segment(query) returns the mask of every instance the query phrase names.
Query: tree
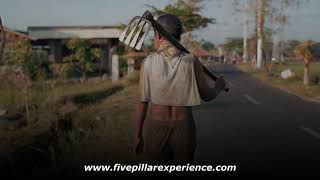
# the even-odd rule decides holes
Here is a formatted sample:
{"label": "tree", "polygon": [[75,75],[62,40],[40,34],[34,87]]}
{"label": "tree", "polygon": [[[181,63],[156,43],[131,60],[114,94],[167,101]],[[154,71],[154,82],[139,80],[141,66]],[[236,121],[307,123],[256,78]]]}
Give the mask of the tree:
{"label": "tree", "polygon": [[263,53],[264,37],[265,24],[267,9],[269,5],[270,1],[262,0],[257,0],[257,61],[256,68],[261,70],[263,58]]}
{"label": "tree", "polygon": [[[257,40],[257,38],[256,37],[249,39],[248,38],[248,15],[255,17],[255,21],[257,25],[257,0],[233,0],[233,2],[232,2],[235,13],[242,13],[244,17],[243,18],[243,43],[243,62],[246,63],[247,63],[251,53],[255,52],[255,54],[254,56],[251,55],[251,57],[254,57],[255,60],[256,58],[256,52],[257,46],[255,46],[255,50],[253,51],[249,49],[250,43],[249,45],[250,42],[252,47],[252,41],[253,39]],[[257,35],[257,26],[256,24],[254,34]]]}
{"label": "tree", "polygon": [[201,47],[201,43],[198,37],[190,33],[186,33],[181,39],[181,43],[184,47],[188,49],[192,49],[197,47]]}
{"label": "tree", "polygon": [[240,55],[242,54],[243,46],[243,39],[241,38],[227,38],[227,42],[223,45],[224,53],[225,56],[234,60],[238,60]]}
{"label": "tree", "polygon": [[[255,33],[257,37],[255,38],[257,42],[256,43],[256,56],[255,54],[256,60],[256,68],[259,69],[261,68],[263,59],[263,55],[264,35],[264,29],[267,11],[268,11],[269,4],[271,0],[251,0],[248,4],[248,1],[246,0],[245,3],[240,3],[244,1],[234,0],[233,0],[233,4],[235,12],[241,12],[241,13],[253,15],[255,18]],[[244,44],[244,56],[246,56],[248,50],[247,43],[246,32],[244,32],[244,36],[245,36],[243,44]],[[247,31],[247,18],[245,18],[244,25],[244,30]],[[245,58],[244,61],[246,61]],[[243,57],[246,58],[248,57]]]}
{"label": "tree", "polygon": [[283,54],[286,56],[291,56],[291,57],[295,56],[294,51],[295,47],[297,47],[300,43],[301,45],[301,42],[297,40],[287,40],[287,41],[282,44],[284,44],[283,47]]}
{"label": "tree", "polygon": [[[280,62],[284,62],[284,48],[283,35],[285,27],[289,22],[288,20],[290,16],[286,13],[285,9],[289,7],[299,7],[301,3],[309,1],[307,0],[277,0],[279,1],[273,0],[271,4],[272,6],[270,14],[270,18],[272,26],[273,32],[273,49],[276,51],[280,50],[279,51],[279,53],[278,53],[274,52],[273,53],[274,55],[278,57],[278,55],[280,53],[280,58],[276,59],[280,59]],[[277,43],[278,36],[279,36],[279,43]]]}
{"label": "tree", "polygon": [[255,63],[256,62],[256,58],[257,42],[257,38],[255,34],[253,36],[248,38],[247,42],[248,44],[247,46],[250,60]]}
{"label": "tree", "polygon": [[87,74],[88,72],[92,72],[94,67],[94,60],[99,59],[102,57],[102,53],[100,49],[96,48],[92,48],[92,44],[89,40],[77,39],[72,39],[67,42],[67,48],[71,50],[72,54],[64,58],[63,61],[64,63],[61,71],[64,72],[68,71],[70,69],[74,68],[74,69],[82,74],[82,79],[85,80],[87,79]]}
{"label": "tree", "polygon": [[49,61],[47,55],[43,53],[35,51],[34,53],[33,51],[28,62],[26,65],[28,69],[29,73],[29,76],[31,80],[38,80],[42,79],[43,80],[47,79],[49,74],[51,73],[50,67],[52,63]]}
{"label": "tree", "polygon": [[166,13],[175,15],[180,19],[183,26],[183,30],[184,34],[181,39],[181,44],[185,46],[188,49],[192,49],[192,48],[201,46],[201,44],[197,38],[197,37],[192,34],[192,32],[200,28],[204,28],[208,26],[209,24],[214,23],[215,19],[202,16],[201,13],[202,8],[203,10],[203,2],[206,0],[176,0],[175,2],[167,5],[163,9],[155,8],[157,7],[150,5],[146,5],[154,10],[151,11],[157,16],[159,16]]}
{"label": "tree", "polygon": [[[254,63],[256,62],[257,50],[257,37],[256,33],[252,35],[248,38],[248,56]],[[272,36],[271,33],[270,29],[266,28],[263,38],[264,40],[264,52],[263,50],[264,57],[269,57],[271,53],[272,46],[271,37]]]}
{"label": "tree", "polygon": [[233,0],[233,5],[235,12],[239,13],[243,13],[243,63],[247,63],[248,61],[249,56],[248,47],[248,14],[253,14],[251,13],[256,11],[252,11],[252,4],[253,4],[250,0],[250,2],[247,0],[241,1],[237,0]]}
{"label": "tree", "polygon": [[3,52],[5,45],[5,33],[2,23],[1,16],[0,18],[0,66],[2,63]]}
{"label": "tree", "polygon": [[241,38],[227,38],[227,42],[224,45],[224,50],[228,52],[236,51],[243,48],[243,39]]}
{"label": "tree", "polygon": [[166,13],[172,14],[177,16],[181,21],[183,25],[185,33],[186,32],[191,32],[197,29],[207,27],[209,24],[214,22],[214,20],[215,19],[202,16],[200,13],[203,8],[203,0],[177,0],[176,2],[172,4],[168,4],[163,10],[157,8],[151,5],[147,5],[147,6],[152,8],[154,14],[159,16]]}
{"label": "tree", "polygon": [[28,69],[28,63],[30,60],[32,53],[32,49],[31,44],[29,40],[20,40],[15,43],[15,48],[12,52],[12,54],[8,60],[7,64],[9,65],[9,66],[16,74],[17,75],[21,77],[23,81],[23,87],[24,99],[26,114],[28,124],[30,122],[29,101],[29,92],[28,87],[29,87],[31,83],[30,76],[30,69]]}
{"label": "tree", "polygon": [[205,41],[205,39],[202,43],[201,47],[206,50],[209,51],[214,50],[215,49],[215,45],[212,43],[208,41]]}
{"label": "tree", "polygon": [[284,26],[287,22],[287,15],[284,10],[286,7],[294,7],[292,6],[298,7],[300,3],[308,1],[307,0],[303,1],[293,0],[244,0],[249,2],[247,5],[240,0],[234,0],[233,2],[234,8],[236,12],[240,12],[251,15],[255,17],[255,31],[257,36],[256,41],[256,56],[257,60],[256,67],[257,69],[261,69],[262,63],[264,60],[263,56],[263,52],[266,52],[264,47],[265,43],[264,35],[266,27],[265,26],[267,20],[269,19],[273,22],[270,23],[273,25],[274,33],[283,31]]}
{"label": "tree", "polygon": [[[261,20],[266,21],[268,17],[273,27],[272,28],[272,32],[273,36],[278,33],[283,33],[286,24],[288,24],[288,17],[290,17],[286,13],[285,9],[291,7],[299,7],[301,3],[306,2],[308,2],[308,0],[260,0],[262,5],[262,9],[260,9],[260,11],[258,7],[258,17],[259,17],[259,11],[262,15]],[[283,55],[283,50],[284,48],[282,40],[280,40],[280,44],[281,62],[285,61],[284,60]],[[258,29],[261,28],[265,28],[263,24],[258,24]],[[274,47],[276,45],[275,38],[272,39],[274,39],[273,43]],[[258,50],[259,48],[259,43],[258,45]],[[258,31],[258,35],[259,37],[259,33]],[[275,47],[272,49],[276,49]],[[264,40],[263,37],[262,40]],[[263,51],[263,46],[262,49]]]}
{"label": "tree", "polygon": [[304,85],[309,85],[309,73],[310,75],[309,69],[310,61],[312,60],[313,56],[313,49],[312,47],[314,43],[311,41],[305,41],[297,46],[294,51],[297,57],[301,58],[303,60],[304,66],[304,74],[303,81]]}

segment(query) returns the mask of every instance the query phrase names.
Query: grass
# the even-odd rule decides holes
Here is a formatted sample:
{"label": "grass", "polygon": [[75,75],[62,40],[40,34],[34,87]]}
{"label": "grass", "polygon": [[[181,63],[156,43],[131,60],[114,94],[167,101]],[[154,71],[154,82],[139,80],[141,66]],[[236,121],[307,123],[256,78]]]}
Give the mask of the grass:
{"label": "grass", "polygon": [[[106,81],[102,83],[91,83],[87,84],[73,83],[58,83],[54,82],[50,83],[37,82],[28,88],[29,94],[30,102],[39,105],[45,101],[55,101],[61,97],[74,96],[86,93],[94,92],[110,88],[112,85],[110,81]],[[8,106],[12,105],[16,106],[20,106],[24,104],[24,95],[22,90],[22,86],[14,84],[9,82],[11,81],[7,79],[0,79],[5,82],[6,82],[3,88],[0,89],[1,93],[0,100],[0,108],[4,106],[8,107]]]}
{"label": "grass", "polygon": [[[34,122],[27,126],[12,130],[0,129],[0,161],[4,159],[8,161],[13,161],[14,166],[19,163],[11,159],[22,156],[31,158],[21,162],[33,170],[39,168],[48,161],[51,166],[50,171],[60,172],[64,169],[67,169],[85,162],[96,162],[101,161],[105,163],[112,161],[129,161],[133,159],[131,136],[132,132],[131,115],[133,111],[133,106],[135,94],[137,87],[136,80],[138,75],[134,73],[134,77],[128,78],[128,81],[122,81],[117,84],[113,84],[109,81],[82,84],[74,83],[63,84],[57,83],[50,83],[50,85],[36,84],[29,88],[30,98],[30,102],[37,105],[38,109],[32,109],[33,113]],[[10,84],[1,87],[0,108],[7,108],[10,106],[23,106],[23,94],[17,86]],[[34,159],[39,160],[39,163],[32,165]],[[44,158],[39,156],[43,154]],[[67,113],[60,113],[62,111]]]}
{"label": "grass", "polygon": [[[303,67],[304,67],[302,62],[293,62],[295,63],[281,64],[277,64],[273,65],[272,71],[279,72],[279,73],[287,69],[291,69],[292,70],[296,73],[296,76],[301,78],[302,81],[303,73]],[[320,63],[311,63],[310,67],[311,77],[318,76],[320,76]]]}
{"label": "grass", "polygon": [[[132,155],[133,155],[131,151],[132,143],[131,139],[132,133],[131,115],[133,111],[134,96],[138,86],[130,86],[104,100],[100,103],[94,106],[89,106],[84,108],[80,111],[74,116],[75,124],[76,128],[81,128],[90,134],[89,140],[85,142],[86,150],[88,151],[86,155],[94,155],[101,159],[100,155],[104,156],[104,159],[125,160],[132,159]],[[100,152],[90,152],[91,150]],[[88,158],[92,160],[92,157]]]}
{"label": "grass", "polygon": [[[312,83],[308,86],[304,86],[303,83],[302,79],[303,75],[303,64],[299,62],[292,62],[294,63],[282,64],[274,64],[272,68],[272,72],[279,73],[279,74],[283,71],[287,69],[291,69],[295,74],[295,77],[286,80],[279,77],[270,76],[265,72],[261,71],[257,71],[250,66],[251,65],[246,65],[242,64],[238,65],[239,68],[244,71],[250,73],[262,81],[268,84],[270,84],[279,88],[283,90],[297,95],[303,98],[310,100],[314,100],[319,101],[320,99],[320,85],[319,85]],[[320,63],[315,63],[315,62],[310,65],[310,76],[312,80],[316,76],[320,77]]]}

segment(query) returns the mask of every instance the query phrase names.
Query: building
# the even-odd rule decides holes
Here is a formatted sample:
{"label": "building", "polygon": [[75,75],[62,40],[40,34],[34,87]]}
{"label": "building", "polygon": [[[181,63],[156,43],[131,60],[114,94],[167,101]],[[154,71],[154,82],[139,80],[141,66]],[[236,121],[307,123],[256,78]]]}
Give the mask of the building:
{"label": "building", "polygon": [[27,35],[27,33],[25,32],[15,31],[7,27],[4,27],[3,29],[5,33],[5,44],[6,42],[5,46],[6,48],[10,48],[13,45],[17,43],[17,41],[26,40],[30,40],[30,41],[34,40],[31,36]]}
{"label": "building", "polygon": [[62,63],[64,57],[70,54],[70,50],[67,49],[66,45],[67,41],[74,38],[85,39],[90,39],[94,46],[103,49],[103,56],[100,60],[100,67],[109,74],[111,71],[111,58],[112,54],[111,49],[118,44],[118,38],[121,32],[121,28],[114,26],[53,26],[51,27],[28,27],[28,34],[34,39],[32,42],[33,49],[41,50],[47,52],[49,60],[56,63]]}
{"label": "building", "polygon": [[26,32],[16,31],[13,30],[7,27],[3,27],[5,28],[3,29],[5,33],[6,44],[7,43],[14,43],[19,40],[32,40],[34,39],[30,36],[28,36]]}
{"label": "building", "polygon": [[[15,51],[19,48],[21,44],[17,42],[20,42],[25,40],[28,41],[32,41],[33,39],[32,37],[28,36],[26,32],[16,31],[11,29],[7,27],[3,27],[3,30],[5,34],[5,42],[2,56],[0,64],[2,65],[2,64],[10,62],[11,58]],[[1,29],[0,31],[2,31]]]}

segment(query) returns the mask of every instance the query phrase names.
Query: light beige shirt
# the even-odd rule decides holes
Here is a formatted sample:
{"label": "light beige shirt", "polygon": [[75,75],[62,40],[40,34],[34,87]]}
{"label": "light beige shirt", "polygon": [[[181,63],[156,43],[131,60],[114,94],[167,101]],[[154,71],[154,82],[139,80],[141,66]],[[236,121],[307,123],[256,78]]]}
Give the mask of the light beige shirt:
{"label": "light beige shirt", "polygon": [[177,53],[171,48],[160,48],[159,51],[148,56],[144,61],[144,67],[142,73],[141,82],[141,97],[143,102],[151,102],[155,104],[161,105],[172,106],[193,106],[200,105],[201,100],[197,85],[195,72],[194,65],[195,59],[193,55],[185,53]]}

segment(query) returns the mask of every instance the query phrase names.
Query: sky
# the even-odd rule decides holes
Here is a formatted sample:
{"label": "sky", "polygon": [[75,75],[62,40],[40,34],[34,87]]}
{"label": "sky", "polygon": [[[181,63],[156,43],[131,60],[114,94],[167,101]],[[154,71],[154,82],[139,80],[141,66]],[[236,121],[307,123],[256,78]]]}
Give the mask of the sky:
{"label": "sky", "polygon": [[[2,17],[4,25],[12,29],[26,31],[28,26],[51,26],[74,25],[114,25],[122,23],[127,23],[129,19],[136,15],[140,15],[146,10],[148,10],[147,4],[162,8],[172,1],[168,0],[0,0],[0,16]],[[216,19],[217,24],[212,24],[205,28],[198,30],[195,34],[200,38],[217,43],[223,43],[227,37],[241,37],[243,33],[242,21],[243,19],[241,14],[235,14],[232,5],[232,0],[207,0],[201,13],[205,16]],[[303,40],[310,39],[320,41],[320,10],[320,0],[309,0],[307,4],[303,4],[298,8],[293,8],[286,10],[290,16],[289,23],[285,28],[285,31],[282,36],[283,39],[294,39]],[[253,22],[249,24],[251,31],[252,31]]]}

